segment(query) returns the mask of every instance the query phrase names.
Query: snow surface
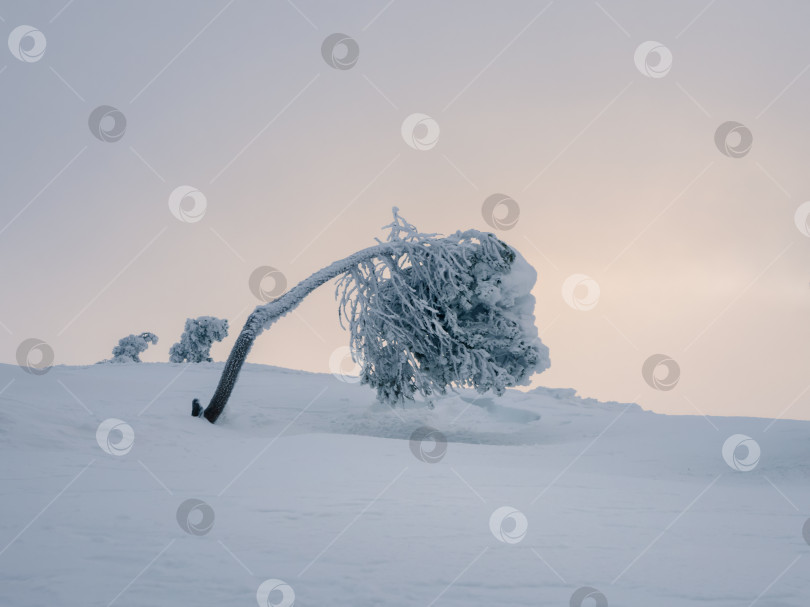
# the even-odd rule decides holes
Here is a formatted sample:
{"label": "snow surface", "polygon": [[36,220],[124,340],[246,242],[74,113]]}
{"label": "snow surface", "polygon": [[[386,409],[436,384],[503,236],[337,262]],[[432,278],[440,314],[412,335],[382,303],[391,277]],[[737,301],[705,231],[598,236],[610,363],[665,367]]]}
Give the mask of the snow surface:
{"label": "snow surface", "polygon": [[[269,579],[281,580],[293,590],[296,606],[371,606],[570,605],[572,595],[584,585],[599,589],[605,600],[586,599],[581,605],[676,606],[800,606],[810,599],[810,548],[801,531],[810,514],[810,421],[656,415],[637,406],[580,399],[570,390],[509,391],[501,400],[468,392],[438,400],[434,410],[417,407],[393,410],[376,403],[373,390],[325,375],[247,364],[220,425],[189,416],[192,397],[208,402],[223,364],[143,364],[55,367],[40,377],[0,364],[0,454],[2,509],[0,520],[0,606],[256,606],[256,591]],[[732,469],[720,453],[725,440],[736,433],[751,436],[762,449],[758,465],[748,473]],[[424,424],[447,436],[446,455],[434,464],[418,460],[407,439]],[[116,456],[114,448],[123,435],[113,430],[109,442],[96,440],[100,424],[111,417],[131,426],[135,442]],[[188,499],[202,500],[216,517],[209,531],[200,507],[187,517]],[[278,588],[267,595],[266,605],[287,604]],[[496,511],[512,518],[490,520]],[[429,454],[442,445],[422,445]],[[521,538],[522,514],[528,526]]]}

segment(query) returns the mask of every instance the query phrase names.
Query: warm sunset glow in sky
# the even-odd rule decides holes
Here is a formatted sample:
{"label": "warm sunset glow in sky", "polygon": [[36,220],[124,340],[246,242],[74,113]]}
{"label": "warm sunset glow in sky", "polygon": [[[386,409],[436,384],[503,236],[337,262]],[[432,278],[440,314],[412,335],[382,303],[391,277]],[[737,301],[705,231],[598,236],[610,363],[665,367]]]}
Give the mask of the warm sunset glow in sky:
{"label": "warm sunset glow in sky", "polygon": [[[15,3],[1,9],[3,36],[24,23],[40,30],[48,40],[42,59],[27,63],[0,49],[1,129],[0,281],[0,361],[13,364],[19,342],[34,336],[53,346],[56,364],[90,364],[107,357],[120,336],[150,330],[161,339],[142,356],[145,361],[165,361],[188,316],[213,315],[230,319],[231,336],[211,350],[215,360],[224,360],[249,311],[259,303],[247,287],[251,271],[264,264],[280,269],[290,287],[314,271],[380,238],[393,206],[422,230],[445,233],[467,228],[494,230],[483,219],[482,204],[491,194],[504,193],[519,203],[519,221],[497,235],[521,251],[538,272],[536,317],[542,340],[550,347],[552,366],[532,384],[568,388],[601,400],[634,401],[658,412],[810,418],[810,339],[808,267],[810,240],[795,224],[796,209],[810,197],[808,100],[810,89],[806,35],[810,4],[717,1],[701,14],[707,2],[510,2],[508,12],[497,2],[402,2],[336,3],[242,3],[77,3],[49,25],[58,3]],[[339,326],[332,287],[325,286],[259,339],[248,361],[328,373],[330,355],[349,340]],[[676,389],[656,392],[641,376],[643,361],[659,352],[676,359],[682,373]],[[114,106],[126,116],[126,132],[119,142],[105,143],[91,136],[87,117],[100,105]],[[438,141],[430,150],[411,149],[400,134],[403,121],[413,113],[427,114],[440,126]],[[337,31],[356,39],[360,58],[350,70],[333,69],[320,54],[323,40]],[[169,212],[169,194],[184,184],[203,192],[207,205],[201,220],[185,224]],[[599,301],[590,311],[575,310],[563,300],[562,285],[571,274],[586,274],[599,284]],[[634,64],[635,49],[645,41],[658,41],[672,53],[672,67],[662,78],[647,77]],[[738,159],[721,154],[714,133],[728,120],[742,123],[754,136],[751,151]]]}

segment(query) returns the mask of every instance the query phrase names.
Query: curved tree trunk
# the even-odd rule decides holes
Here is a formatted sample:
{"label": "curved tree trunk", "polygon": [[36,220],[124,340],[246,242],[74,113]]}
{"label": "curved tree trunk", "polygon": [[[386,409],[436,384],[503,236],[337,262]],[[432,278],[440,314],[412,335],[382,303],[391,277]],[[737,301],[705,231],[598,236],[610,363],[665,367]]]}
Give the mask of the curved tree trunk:
{"label": "curved tree trunk", "polygon": [[224,410],[236,382],[242,366],[257,336],[272,325],[275,321],[298,306],[305,297],[318,287],[352,268],[359,263],[374,257],[396,253],[399,248],[396,243],[383,243],[359,251],[316,272],[273,301],[259,306],[250,314],[232,349],[215,392],[208,406],[203,410],[196,398],[193,404],[192,415],[197,416],[201,414],[211,423],[215,423]]}

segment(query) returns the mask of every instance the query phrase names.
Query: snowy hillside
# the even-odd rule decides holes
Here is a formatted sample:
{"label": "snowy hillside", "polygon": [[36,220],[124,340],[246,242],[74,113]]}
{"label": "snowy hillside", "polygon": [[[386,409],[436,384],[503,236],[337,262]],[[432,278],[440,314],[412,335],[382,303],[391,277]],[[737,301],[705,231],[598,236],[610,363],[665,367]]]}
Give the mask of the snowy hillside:
{"label": "snowy hillside", "polygon": [[220,425],[190,417],[191,399],[210,399],[223,364],[142,364],[57,367],[38,377],[13,366],[0,365],[0,493],[0,606],[245,606],[261,605],[449,606],[627,605],[800,606],[810,594],[810,422],[745,418],[669,417],[644,411],[638,405],[593,402],[563,390],[510,391],[501,400],[468,393],[439,400],[433,410],[420,407],[393,410],[376,404],[370,388],[339,381],[336,377],[247,364]]}

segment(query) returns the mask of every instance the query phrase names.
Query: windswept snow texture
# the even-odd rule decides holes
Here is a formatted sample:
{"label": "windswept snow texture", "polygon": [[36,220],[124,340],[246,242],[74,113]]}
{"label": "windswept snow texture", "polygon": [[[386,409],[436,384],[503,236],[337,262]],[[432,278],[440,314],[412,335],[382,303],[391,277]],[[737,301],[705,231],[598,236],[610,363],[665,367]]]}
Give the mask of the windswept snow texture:
{"label": "windswept snow texture", "polygon": [[[57,367],[38,377],[13,366],[0,365],[0,446],[2,509],[0,520],[0,606],[254,606],[258,588],[268,579],[282,580],[293,590],[296,606],[568,606],[577,590],[588,585],[605,595],[605,603],[586,599],[582,606],[805,606],[810,595],[810,549],[802,531],[810,513],[810,422],[748,418],[669,417],[644,411],[637,406],[580,399],[567,390],[509,391],[500,399],[468,392],[439,400],[432,411],[417,405],[393,410],[376,402],[373,390],[328,376],[247,364],[220,425],[190,417],[191,399],[208,402],[223,364],[157,364]],[[762,451],[757,465],[747,473],[732,469],[720,454],[725,440],[738,433],[752,438]],[[421,431],[426,443],[411,446],[409,436],[424,425],[441,432]],[[751,451],[731,450],[742,468]],[[280,604],[282,591],[274,590],[265,604]]]}

